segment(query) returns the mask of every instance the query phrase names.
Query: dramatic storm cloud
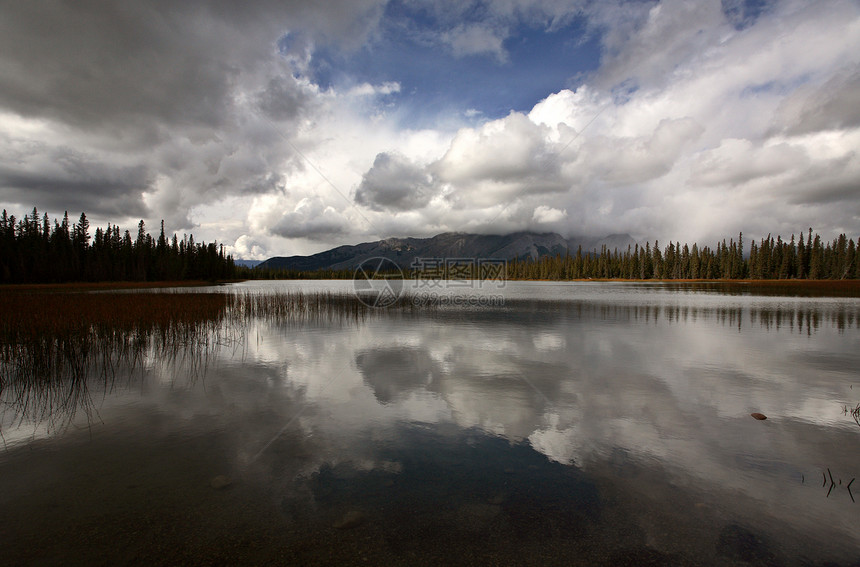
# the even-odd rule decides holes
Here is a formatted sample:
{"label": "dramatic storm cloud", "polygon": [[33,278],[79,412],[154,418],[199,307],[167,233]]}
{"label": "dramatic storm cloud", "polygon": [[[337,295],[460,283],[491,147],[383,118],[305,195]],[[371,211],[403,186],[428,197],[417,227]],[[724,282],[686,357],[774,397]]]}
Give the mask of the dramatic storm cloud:
{"label": "dramatic storm cloud", "polygon": [[152,227],[162,218],[169,230],[223,243],[240,258],[310,253],[337,245],[395,236],[427,236],[444,231],[498,233],[529,229],[596,236],[627,232],[638,239],[705,241],[744,233],[753,239],[771,232],[787,236],[813,227],[825,237],[860,231],[860,5],[851,0],[815,2],[780,0],[554,2],[549,0],[483,2],[396,0],[317,2],[301,0],[234,3],[216,1],[0,2],[0,205],[19,216],[35,206],[53,216],[86,212],[94,225],[115,221],[131,228],[142,218]]}

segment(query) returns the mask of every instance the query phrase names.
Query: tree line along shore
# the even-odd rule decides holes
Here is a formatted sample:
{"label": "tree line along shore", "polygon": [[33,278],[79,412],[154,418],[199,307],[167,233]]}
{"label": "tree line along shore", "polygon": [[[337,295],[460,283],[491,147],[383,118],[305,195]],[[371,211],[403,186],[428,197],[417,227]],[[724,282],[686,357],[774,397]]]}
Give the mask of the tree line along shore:
{"label": "tree line along shore", "polygon": [[722,241],[713,248],[671,242],[661,250],[658,242],[630,246],[624,251],[603,249],[585,252],[580,249],[574,254],[546,256],[537,260],[513,261],[507,264],[507,274],[510,279],[540,279],[557,280],[580,279],[675,280],[790,280],[839,280],[860,278],[860,261],[855,241],[842,234],[831,242],[825,242],[810,228],[805,241],[802,234],[797,240],[793,234],[788,241],[769,235],[758,242],[751,242],[748,253],[744,254],[742,232],[736,240]]}
{"label": "tree line along shore", "polygon": [[0,215],[0,283],[14,284],[125,281],[144,282],[148,281],[223,280],[236,278],[236,267],[231,257],[225,254],[223,247],[213,243],[195,242],[193,235],[180,239],[175,235],[169,239],[165,235],[163,221],[159,237],[154,237],[147,232],[144,221],[139,222],[136,236],[116,225],[96,229],[92,237],[86,213],[82,213],[77,223],[70,223],[67,212],[61,221],[54,219],[52,223],[46,214],[40,217],[35,207],[32,212],[19,220],[3,211]]}
{"label": "tree line along shore", "polygon": [[[19,220],[4,209],[0,218],[0,284],[52,284],[74,282],[220,281],[242,279],[352,279],[355,270],[322,269],[310,272],[289,270],[262,270],[236,265],[222,245],[195,241],[193,235],[165,237],[163,221],[157,238],[149,234],[142,219],[135,236],[115,225],[95,229],[93,236],[85,213],[73,224],[65,213],[62,220],[50,220],[35,209]],[[658,242],[632,245],[625,250],[603,248],[530,258],[508,260],[497,277],[513,280],[578,280],[587,279],[628,280],[839,280],[860,279],[860,263],[858,243],[842,234],[831,241],[825,241],[810,228],[807,234],[785,240],[770,236],[750,243],[748,253],[744,251],[743,236],[718,243],[714,248],[670,242],[662,249]],[[403,277],[415,277],[408,267],[404,267]]]}
{"label": "tree line along shore", "polygon": [[[605,246],[598,250],[585,251],[581,247],[575,252],[530,258],[507,260],[502,273],[491,276],[514,280],[570,281],[575,280],[788,280],[800,281],[860,279],[860,254],[857,243],[843,234],[827,243],[809,229],[808,236],[795,239],[794,234],[788,241],[769,235],[758,242],[751,242],[749,251],[744,255],[742,232],[736,240],[722,241],[713,248],[671,242],[662,249],[658,242],[628,246],[626,250],[609,249]],[[353,270],[324,269],[311,272],[291,270],[257,270],[251,277],[258,279],[352,279],[355,274]],[[458,279],[465,271],[454,263],[432,274],[443,279]],[[404,279],[428,275],[404,266],[402,272]],[[473,278],[482,278],[479,265],[471,266]]]}

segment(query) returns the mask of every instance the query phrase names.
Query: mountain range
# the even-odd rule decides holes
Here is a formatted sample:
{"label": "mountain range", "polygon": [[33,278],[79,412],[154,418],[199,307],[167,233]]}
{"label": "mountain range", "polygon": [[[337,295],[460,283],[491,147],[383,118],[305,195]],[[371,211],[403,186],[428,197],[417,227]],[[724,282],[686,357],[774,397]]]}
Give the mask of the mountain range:
{"label": "mountain range", "polygon": [[344,270],[354,269],[364,261],[376,257],[384,257],[395,262],[402,268],[408,268],[417,258],[468,259],[498,259],[507,260],[532,258],[536,259],[546,255],[565,254],[568,250],[573,256],[580,246],[583,252],[600,251],[604,245],[610,250],[617,248],[622,251],[635,242],[629,234],[614,234],[601,238],[576,237],[566,238],[556,233],[543,233],[521,232],[505,235],[485,235],[449,232],[426,238],[391,238],[354,245],[346,245],[308,256],[273,257],[259,264],[256,269],[311,271],[322,269]]}

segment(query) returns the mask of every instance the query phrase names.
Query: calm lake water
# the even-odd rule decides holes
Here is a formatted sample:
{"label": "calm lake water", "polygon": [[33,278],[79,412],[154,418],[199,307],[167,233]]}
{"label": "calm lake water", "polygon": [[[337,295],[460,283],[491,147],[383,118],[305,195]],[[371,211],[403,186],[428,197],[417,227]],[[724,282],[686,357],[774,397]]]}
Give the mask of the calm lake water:
{"label": "calm lake water", "polygon": [[[200,354],[162,359],[148,355],[110,380],[92,380],[73,402],[57,400],[38,413],[4,397],[0,461],[0,562],[5,565],[236,564],[436,565],[441,564],[706,565],[860,565],[860,438],[860,427],[850,413],[860,402],[860,298],[792,296],[792,288],[759,289],[743,285],[509,282],[478,287],[412,289],[416,303],[437,299],[436,309],[378,310],[363,318],[333,316],[302,321],[255,320]],[[220,293],[252,293],[285,290],[353,292],[353,281],[333,282],[248,282],[217,288]]]}

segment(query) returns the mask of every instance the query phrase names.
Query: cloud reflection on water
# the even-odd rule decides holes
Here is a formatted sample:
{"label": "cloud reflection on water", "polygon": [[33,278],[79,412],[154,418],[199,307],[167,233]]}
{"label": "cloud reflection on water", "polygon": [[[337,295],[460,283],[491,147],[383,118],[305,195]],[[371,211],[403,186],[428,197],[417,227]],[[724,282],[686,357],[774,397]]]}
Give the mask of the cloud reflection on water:
{"label": "cloud reflection on water", "polygon": [[[655,546],[664,527],[652,519],[658,509],[679,523],[697,511],[671,509],[680,497],[719,517],[761,526],[770,523],[823,542],[858,545],[854,510],[844,487],[856,474],[860,437],[852,418],[843,414],[841,404],[852,404],[860,357],[856,352],[860,307],[856,303],[808,304],[801,300],[718,304],[710,297],[701,306],[648,299],[643,302],[509,300],[503,308],[380,313],[370,317],[305,325],[257,319],[247,326],[242,347],[221,348],[207,362],[205,375],[191,381],[178,364],[150,364],[140,370],[138,377],[105,396],[98,410],[105,430],[141,442],[140,423],[156,439],[217,437],[234,452],[225,455],[234,474],[245,474],[287,503],[288,516],[305,513],[293,501],[321,502],[341,479],[369,478],[376,473],[419,481],[422,477],[413,467],[442,466],[430,456],[415,456],[425,449],[445,460],[470,443],[496,453],[504,446],[535,449],[553,462],[588,476],[603,491],[618,490],[641,517],[639,527]],[[501,504],[482,502],[450,513],[492,525]],[[827,468],[843,483],[831,494],[821,490],[820,477]],[[753,410],[768,414],[764,423],[748,417]],[[430,447],[410,446],[423,439]]]}
{"label": "cloud reflection on water", "polygon": [[[709,495],[731,495],[732,504],[746,513],[799,518],[796,527],[814,534],[833,529],[857,543],[847,492],[839,508],[812,488],[813,479],[826,468],[840,471],[845,483],[860,472],[854,459],[860,441],[854,422],[843,414],[840,399],[848,402],[856,377],[856,308],[845,310],[731,307],[726,309],[560,303],[537,310],[512,307],[484,312],[437,312],[364,322],[355,328],[337,331],[336,348],[320,349],[318,337],[290,334],[284,342],[305,345],[310,364],[291,366],[290,381],[310,384],[335,371],[340,372],[333,386],[314,403],[330,406],[329,438],[339,446],[339,460],[346,461],[377,450],[372,442],[355,441],[354,431],[396,431],[401,422],[453,423],[465,430],[477,428],[515,443],[526,441],[553,460],[597,473],[621,465],[660,470],[673,480]],[[761,410],[770,419],[758,423],[748,415]],[[338,411],[351,403],[353,408],[341,418]],[[351,443],[336,440],[349,430]],[[336,361],[353,360],[349,369]]]}

